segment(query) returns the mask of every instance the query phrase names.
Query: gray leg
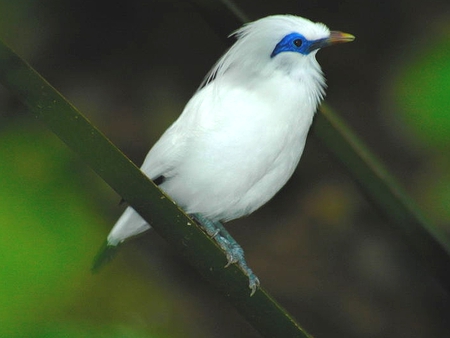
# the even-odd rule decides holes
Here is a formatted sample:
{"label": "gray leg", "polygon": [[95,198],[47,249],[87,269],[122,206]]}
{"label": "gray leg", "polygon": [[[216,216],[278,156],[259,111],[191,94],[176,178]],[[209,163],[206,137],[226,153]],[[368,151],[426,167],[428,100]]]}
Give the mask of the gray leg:
{"label": "gray leg", "polygon": [[241,247],[228,232],[225,228],[222,223],[218,221],[214,222],[206,218],[199,214],[194,214],[193,216],[209,236],[211,236],[225,253],[227,258],[227,267],[231,264],[236,263],[249,279],[249,287],[251,290],[251,295],[253,295],[260,283],[258,278],[248,266],[245,260],[243,249]]}

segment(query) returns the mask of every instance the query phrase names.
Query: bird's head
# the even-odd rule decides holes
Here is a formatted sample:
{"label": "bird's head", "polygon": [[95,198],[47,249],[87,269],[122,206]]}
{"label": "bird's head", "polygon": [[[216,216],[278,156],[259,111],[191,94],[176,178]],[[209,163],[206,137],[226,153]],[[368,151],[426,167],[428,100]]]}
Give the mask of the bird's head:
{"label": "bird's head", "polygon": [[287,72],[294,71],[306,65],[315,69],[320,73],[320,68],[315,59],[316,52],[321,48],[340,43],[349,42],[355,40],[352,35],[336,31],[330,31],[323,23],[316,23],[301,17],[289,15],[275,15],[260,19],[245,25],[232,34],[237,37],[237,41],[212,69],[209,80],[214,77],[218,78],[229,71],[235,71],[240,74],[254,74],[270,72],[276,69],[282,69]]}
{"label": "bird's head", "polygon": [[[331,31],[324,25],[320,23],[314,23],[306,19],[298,17],[288,17],[294,19],[297,24],[296,26],[291,28],[291,32],[286,34],[280,39],[281,34],[278,35],[279,42],[275,46],[269,57],[273,58],[282,53],[290,52],[294,53],[298,53],[302,55],[307,56],[321,48],[332,45],[342,43],[353,41],[354,37],[353,35],[337,31]],[[288,18],[284,17],[285,21]]]}

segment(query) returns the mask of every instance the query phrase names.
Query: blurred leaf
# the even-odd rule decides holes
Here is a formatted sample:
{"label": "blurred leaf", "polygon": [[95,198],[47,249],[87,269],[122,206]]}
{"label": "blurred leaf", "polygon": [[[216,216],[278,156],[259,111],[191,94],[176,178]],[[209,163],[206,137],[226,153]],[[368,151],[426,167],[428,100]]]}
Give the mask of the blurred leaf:
{"label": "blurred leaf", "polygon": [[[154,335],[147,332],[136,332],[136,331],[121,327],[101,326],[102,325],[88,326],[82,323],[50,323],[52,322],[46,324],[44,328],[39,329],[27,335],[28,338],[107,338],[124,338],[122,337],[131,338],[168,338],[171,336],[165,335]],[[17,335],[10,335],[9,338],[20,337],[24,337],[22,333]]]}
{"label": "blurred leaf", "polygon": [[0,327],[0,336],[7,336],[24,325],[36,324],[40,318],[54,314],[66,307],[87,274],[79,273],[89,259],[89,252],[79,250],[91,239],[99,236],[99,229],[90,225],[100,223],[86,198],[85,192],[76,184],[76,180],[68,181],[66,166],[70,165],[72,159],[59,141],[54,135],[40,131],[35,128],[11,128],[0,133],[0,209],[1,238],[0,253],[0,265],[2,269],[2,277],[0,281],[0,316],[2,320]]}
{"label": "blurred leaf", "polygon": [[450,151],[450,98],[449,94],[450,78],[450,28],[447,24],[447,30],[443,30],[437,37],[432,34],[425,47],[417,48],[410,60],[405,60],[404,65],[397,77],[394,89],[394,98],[396,99],[403,122],[410,131],[424,143],[439,150]]}

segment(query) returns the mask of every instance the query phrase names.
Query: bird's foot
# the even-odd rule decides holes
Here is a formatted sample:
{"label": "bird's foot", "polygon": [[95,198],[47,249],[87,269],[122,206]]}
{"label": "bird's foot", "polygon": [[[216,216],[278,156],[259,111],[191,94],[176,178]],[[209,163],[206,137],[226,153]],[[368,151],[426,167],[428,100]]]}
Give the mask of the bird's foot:
{"label": "bird's foot", "polygon": [[220,222],[213,222],[198,214],[195,214],[194,217],[199,223],[209,236],[213,238],[226,255],[227,261],[226,268],[232,264],[237,264],[249,279],[249,287],[251,291],[250,297],[255,293],[257,288],[260,286],[260,282],[258,278],[248,266],[245,259],[243,249],[228,232]]}
{"label": "bird's foot", "polygon": [[231,242],[228,238],[232,236],[222,236],[219,231],[219,234],[214,237],[215,240],[221,248],[225,253],[227,258],[227,263],[225,266],[225,268],[233,264],[237,264],[249,279],[249,287],[251,290],[251,296],[255,293],[260,284],[259,279],[248,266],[244,256],[244,252],[242,248],[234,239]]}

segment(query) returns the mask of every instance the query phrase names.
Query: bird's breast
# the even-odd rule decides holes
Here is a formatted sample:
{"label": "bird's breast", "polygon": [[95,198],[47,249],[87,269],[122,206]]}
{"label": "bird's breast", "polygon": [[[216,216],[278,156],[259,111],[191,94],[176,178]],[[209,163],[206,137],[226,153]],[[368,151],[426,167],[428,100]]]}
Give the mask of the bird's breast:
{"label": "bird's breast", "polygon": [[188,124],[193,135],[190,139],[182,160],[173,179],[169,180],[163,187],[177,202],[189,212],[200,212],[211,218],[225,220],[237,218],[250,213],[269,200],[286,182],[292,174],[302,154],[307,134],[315,109],[302,91],[297,88],[280,88],[262,84],[252,87],[233,86],[227,87],[222,83],[223,88],[216,88],[211,85],[198,94],[197,101],[192,107],[197,110],[188,113],[183,123]]}

